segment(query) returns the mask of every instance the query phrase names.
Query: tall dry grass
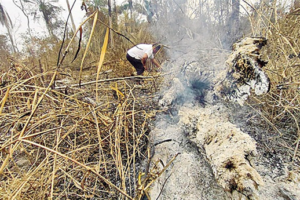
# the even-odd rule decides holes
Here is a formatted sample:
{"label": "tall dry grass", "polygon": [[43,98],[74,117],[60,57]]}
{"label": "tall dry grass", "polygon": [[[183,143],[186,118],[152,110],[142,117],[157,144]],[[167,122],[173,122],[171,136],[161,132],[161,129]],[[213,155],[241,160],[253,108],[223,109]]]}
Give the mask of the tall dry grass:
{"label": "tall dry grass", "polygon": [[283,8],[279,8],[275,5],[268,7],[263,4],[254,10],[254,15],[249,17],[252,25],[252,35],[263,36],[268,39],[267,45],[264,49],[263,58],[269,61],[264,70],[270,78],[271,88],[268,94],[261,97],[252,97],[249,103],[250,106],[256,110],[259,115],[263,117],[265,121],[269,124],[274,135],[273,140],[280,139],[279,145],[273,149],[284,148],[288,155],[292,158],[290,162],[295,163],[299,166],[300,162],[299,156],[300,128],[300,55],[300,45],[299,41],[300,27],[299,23],[300,17],[300,8],[288,12]]}
{"label": "tall dry grass", "polygon": [[[57,67],[49,67],[46,60],[41,60],[38,66],[29,62],[25,64],[12,63],[1,68],[0,105],[0,132],[1,136],[0,145],[0,196],[4,199],[86,199],[90,198],[103,199],[140,199],[152,182],[161,172],[154,171],[146,176],[141,173],[144,169],[141,162],[151,158],[147,151],[150,120],[155,117],[155,113],[159,111],[154,102],[154,96],[161,79],[157,76],[144,77],[144,88],[135,87],[135,77],[122,78],[128,76],[130,65],[121,59],[114,62],[113,50],[107,49],[108,40],[106,36],[102,43],[102,50],[98,54],[98,60],[94,67],[83,68],[89,64],[83,60],[94,53],[89,50],[89,42],[85,47],[85,54],[81,56],[81,66],[75,72],[69,64],[64,64],[65,59],[68,55],[68,49],[72,43],[72,38],[63,48],[64,54]],[[89,19],[97,21],[97,13]],[[119,58],[125,52],[121,48]],[[122,75],[115,74],[117,68]],[[89,38],[93,37],[92,30]],[[80,82],[81,87],[77,87]]]}

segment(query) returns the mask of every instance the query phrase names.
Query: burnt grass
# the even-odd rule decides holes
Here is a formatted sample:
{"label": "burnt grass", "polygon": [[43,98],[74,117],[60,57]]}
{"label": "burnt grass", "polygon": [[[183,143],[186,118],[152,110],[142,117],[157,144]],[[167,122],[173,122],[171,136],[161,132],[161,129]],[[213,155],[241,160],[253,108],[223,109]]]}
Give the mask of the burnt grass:
{"label": "burnt grass", "polygon": [[251,106],[247,105],[241,106],[237,104],[229,103],[228,102],[227,106],[231,112],[230,118],[231,122],[235,124],[244,132],[248,134],[256,141],[257,149],[258,153],[256,161],[262,163],[266,168],[270,169],[271,173],[275,172],[271,177],[276,177],[281,176],[285,174],[284,168],[286,167],[290,170],[299,170],[300,163],[299,154],[294,157],[294,151],[296,147],[295,141],[297,140],[297,133],[295,125],[292,121],[279,121],[272,123],[264,117],[262,117],[260,113]]}

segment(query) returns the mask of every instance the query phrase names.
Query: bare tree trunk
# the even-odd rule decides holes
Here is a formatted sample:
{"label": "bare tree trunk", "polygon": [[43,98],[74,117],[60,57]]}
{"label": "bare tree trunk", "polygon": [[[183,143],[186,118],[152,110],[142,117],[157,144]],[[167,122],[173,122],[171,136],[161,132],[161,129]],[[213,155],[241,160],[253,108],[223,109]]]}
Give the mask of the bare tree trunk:
{"label": "bare tree trunk", "polygon": [[[112,23],[112,13],[111,4],[111,0],[108,0],[108,7],[109,21],[109,27],[112,28],[113,28]],[[108,32],[110,33],[110,43],[111,49],[114,45],[113,33],[112,31]]]}
{"label": "bare tree trunk", "polygon": [[232,0],[232,16],[231,14],[232,22],[232,27],[230,27],[234,30],[233,31],[234,36],[238,31],[240,22],[239,18],[240,14],[239,16],[240,10],[240,0]]}
{"label": "bare tree trunk", "polygon": [[132,12],[133,8],[133,4],[132,0],[128,0],[129,7],[130,13],[130,21],[129,19],[130,23],[130,33],[132,31],[133,27],[133,17]]}
{"label": "bare tree trunk", "polygon": [[76,31],[76,27],[74,21],[71,11],[70,7],[69,0],[66,0],[67,5],[69,13],[70,13],[71,22],[72,22],[73,31],[75,32]]}
{"label": "bare tree trunk", "polygon": [[293,4],[291,6],[290,12],[291,10],[291,12],[296,10],[300,8],[300,0],[294,0]]}
{"label": "bare tree trunk", "polygon": [[5,25],[7,29],[8,34],[12,45],[13,51],[15,54],[17,52],[14,42],[13,36],[12,35],[10,31],[10,29],[7,23]]}
{"label": "bare tree trunk", "polygon": [[227,46],[232,44],[239,36],[239,26],[240,22],[239,18],[240,14],[240,0],[232,0],[231,3],[231,7],[228,7],[228,11],[226,16],[226,28],[227,36],[225,36],[224,40],[224,44]]}
{"label": "bare tree trunk", "polygon": [[36,52],[35,53],[33,46],[34,48],[34,43],[33,38],[31,32],[30,22],[29,15],[26,13],[23,2],[22,0],[19,0],[20,5],[18,4],[16,0],[13,0],[13,2],[22,12],[26,18],[27,20],[27,28],[30,39],[30,42],[26,44],[26,49],[27,47],[28,53],[29,51],[31,55],[33,59],[32,59],[34,63],[35,54]]}
{"label": "bare tree trunk", "polygon": [[31,39],[32,39],[31,29],[30,26],[30,22],[28,14],[25,12],[25,10],[23,2],[20,0],[19,0],[20,4],[19,6],[16,1],[17,0],[13,0],[13,2],[22,12],[26,18],[27,20],[27,25],[28,33]]}
{"label": "bare tree trunk", "polygon": [[114,6],[113,11],[115,16],[113,17],[115,18],[114,22],[118,30],[118,12],[116,2],[116,0],[114,0]]}
{"label": "bare tree trunk", "polygon": [[6,11],[5,11],[3,7],[0,2],[0,23],[6,27],[8,33],[12,46],[13,52],[15,53],[17,52],[14,42],[13,37],[11,33],[11,25],[10,27],[11,22],[10,18]]}

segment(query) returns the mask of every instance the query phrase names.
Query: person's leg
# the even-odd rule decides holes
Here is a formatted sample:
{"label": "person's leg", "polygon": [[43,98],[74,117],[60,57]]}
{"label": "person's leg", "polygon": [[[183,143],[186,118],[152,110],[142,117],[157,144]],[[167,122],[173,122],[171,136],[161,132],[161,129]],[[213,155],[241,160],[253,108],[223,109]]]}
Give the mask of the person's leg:
{"label": "person's leg", "polygon": [[129,62],[133,65],[137,72],[137,76],[138,75],[144,74],[143,73],[145,69],[143,65],[140,60],[134,58],[127,54],[126,57]]}
{"label": "person's leg", "polygon": [[142,63],[140,61],[138,64],[137,62],[135,66],[134,64],[134,66],[137,72],[137,75],[142,75],[145,69]]}

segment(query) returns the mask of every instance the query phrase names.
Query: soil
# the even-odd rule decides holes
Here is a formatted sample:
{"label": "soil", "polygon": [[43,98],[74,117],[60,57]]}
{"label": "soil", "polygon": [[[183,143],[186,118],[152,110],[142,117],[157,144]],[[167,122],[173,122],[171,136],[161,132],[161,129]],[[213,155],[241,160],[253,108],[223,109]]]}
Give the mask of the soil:
{"label": "soil", "polygon": [[[240,193],[235,191],[227,192],[219,185],[215,175],[205,153],[204,147],[200,144],[192,137],[188,136],[182,128],[179,122],[182,117],[194,117],[198,116],[200,112],[209,109],[220,111],[216,116],[224,115],[230,116],[232,122],[241,127],[244,133],[249,135],[256,139],[257,154],[254,160],[255,165],[254,167],[263,180],[263,184],[258,187],[256,199],[284,200],[289,199],[293,200],[300,199],[300,177],[295,166],[292,170],[290,164],[283,154],[270,151],[266,146],[266,142],[264,140],[265,130],[258,127],[250,127],[246,118],[240,116],[249,108],[244,108],[232,115],[232,109],[225,108],[224,104],[212,105],[206,105],[204,110],[201,105],[183,105],[193,109],[185,109],[191,111],[177,116],[175,111],[163,114],[157,119],[156,128],[152,132],[152,139],[154,144],[159,143],[155,148],[155,152],[152,161],[161,160],[165,165],[175,154],[180,153],[170,167],[160,176],[151,189],[151,199],[201,199],[205,200],[220,199],[252,199],[251,197],[247,197]],[[257,140],[258,135],[261,135],[261,139]],[[194,124],[199,119],[194,118]],[[163,168],[162,164],[158,165]]]}

